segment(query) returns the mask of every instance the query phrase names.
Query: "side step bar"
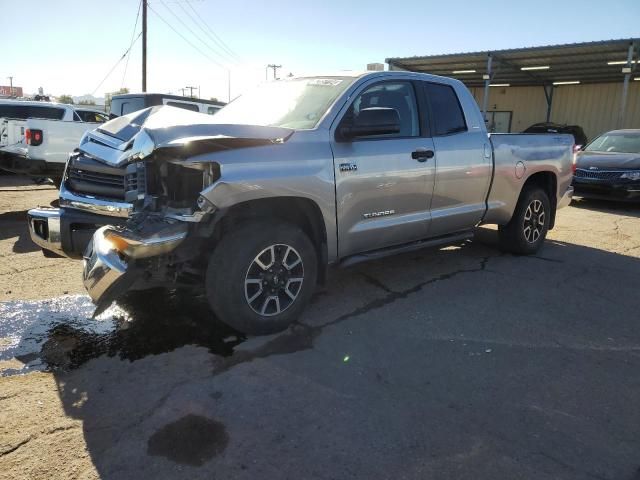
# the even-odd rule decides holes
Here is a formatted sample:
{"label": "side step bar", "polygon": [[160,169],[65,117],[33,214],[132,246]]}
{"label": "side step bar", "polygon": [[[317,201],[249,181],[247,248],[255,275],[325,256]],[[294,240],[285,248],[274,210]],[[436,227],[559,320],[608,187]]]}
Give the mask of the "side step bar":
{"label": "side step bar", "polygon": [[383,258],[392,255],[414,251],[429,248],[459,243],[473,238],[474,234],[474,230],[465,231],[434,238],[422,240],[396,246],[388,247],[382,249],[370,251],[365,253],[357,254],[344,258],[338,265],[341,267],[348,267],[363,262]]}

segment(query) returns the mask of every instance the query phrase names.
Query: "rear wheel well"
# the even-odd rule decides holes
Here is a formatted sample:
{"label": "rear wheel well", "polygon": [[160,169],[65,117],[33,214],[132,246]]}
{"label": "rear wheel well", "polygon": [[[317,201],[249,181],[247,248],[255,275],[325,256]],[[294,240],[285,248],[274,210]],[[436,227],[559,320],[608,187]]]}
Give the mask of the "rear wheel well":
{"label": "rear wheel well", "polygon": [[317,251],[318,265],[318,281],[324,284],[328,257],[327,244],[327,235],[322,214],[316,203],[309,199],[298,197],[274,197],[247,201],[233,206],[226,210],[216,223],[212,233],[214,247],[225,234],[252,220],[258,219],[263,220],[269,218],[281,220],[300,227],[312,242]]}
{"label": "rear wheel well", "polygon": [[547,171],[542,172],[538,172],[532,175],[528,178],[523,186],[522,191],[529,186],[536,186],[544,190],[548,197],[550,202],[551,212],[549,226],[549,231],[554,227],[555,223],[557,200],[557,177],[553,172]]}

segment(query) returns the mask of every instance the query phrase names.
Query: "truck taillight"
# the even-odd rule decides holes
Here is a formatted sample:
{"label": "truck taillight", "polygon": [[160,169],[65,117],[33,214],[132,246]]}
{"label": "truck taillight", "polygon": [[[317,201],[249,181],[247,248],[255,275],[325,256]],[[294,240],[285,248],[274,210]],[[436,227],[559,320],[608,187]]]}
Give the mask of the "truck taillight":
{"label": "truck taillight", "polygon": [[26,144],[34,146],[38,146],[42,144],[43,140],[43,134],[42,130],[36,129],[26,129],[25,134]]}
{"label": "truck taillight", "polygon": [[581,150],[582,146],[580,145],[575,145],[574,143],[573,147],[572,166],[571,165],[572,172],[574,175],[577,169],[577,155],[580,150]]}

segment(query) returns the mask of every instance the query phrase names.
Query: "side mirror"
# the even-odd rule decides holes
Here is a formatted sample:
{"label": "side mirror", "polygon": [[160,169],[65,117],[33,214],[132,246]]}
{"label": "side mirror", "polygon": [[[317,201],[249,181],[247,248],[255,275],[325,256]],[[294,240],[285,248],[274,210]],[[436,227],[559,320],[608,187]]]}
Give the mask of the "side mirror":
{"label": "side mirror", "polygon": [[391,134],[396,134],[400,132],[400,118],[397,109],[382,107],[369,107],[361,110],[358,116],[354,118],[352,124],[342,126],[339,131],[342,138],[346,140],[350,140],[357,137]]}

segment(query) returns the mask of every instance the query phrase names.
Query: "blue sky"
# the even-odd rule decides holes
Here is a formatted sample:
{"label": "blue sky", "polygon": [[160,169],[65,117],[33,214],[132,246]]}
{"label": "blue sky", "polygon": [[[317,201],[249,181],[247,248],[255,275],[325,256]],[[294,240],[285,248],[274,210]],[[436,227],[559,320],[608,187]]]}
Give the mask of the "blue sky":
{"label": "blue sky", "polygon": [[[599,40],[640,36],[640,0],[591,1],[547,0],[512,1],[435,1],[325,0],[321,2],[245,0],[226,1],[200,0],[150,0],[149,25],[148,91],[175,92],[187,85],[201,86],[202,96],[227,99],[227,68],[231,73],[232,97],[264,78],[266,63],[283,64],[280,74],[363,69],[369,62],[383,62],[386,57],[436,54]],[[37,14],[26,14],[23,5],[10,0],[0,0],[0,30],[4,42],[0,59],[0,84],[8,84],[7,75],[15,76],[14,84],[23,86],[27,92],[35,92],[40,85],[49,93],[80,95],[95,92],[98,97],[124,86],[136,92],[141,88],[140,62],[140,40],[133,46],[125,76],[124,60],[98,89],[98,84],[127,49],[131,40],[139,0],[65,0],[32,2],[28,10]],[[185,12],[195,18],[194,11],[237,55],[233,61],[221,54],[204,26],[205,34]],[[168,27],[155,11],[209,57],[205,57]],[[192,29],[187,30],[176,16]]]}

